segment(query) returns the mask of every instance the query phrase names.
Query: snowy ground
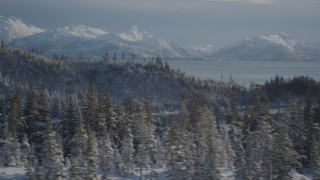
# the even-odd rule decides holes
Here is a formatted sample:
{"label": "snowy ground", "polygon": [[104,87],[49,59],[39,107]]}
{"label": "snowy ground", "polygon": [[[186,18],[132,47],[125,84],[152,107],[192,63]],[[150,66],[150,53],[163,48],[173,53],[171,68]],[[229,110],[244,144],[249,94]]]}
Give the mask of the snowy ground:
{"label": "snowy ground", "polygon": [[26,174],[25,168],[8,167],[1,167],[0,165],[0,180],[4,180],[8,179],[13,180],[21,180],[25,179],[25,172]]}
{"label": "snowy ground", "polygon": [[[25,179],[25,172],[26,174],[25,168],[7,167],[0,166],[0,180],[21,180]],[[144,175],[148,175],[149,174],[151,176],[150,179],[164,180],[167,179],[166,176],[166,169],[164,168],[158,168],[160,169],[156,169],[144,170]],[[220,168],[219,171],[223,180],[234,180],[234,178],[233,169],[227,168]],[[110,179],[113,180],[125,180],[130,179],[135,180],[139,180],[139,169],[135,169],[136,173],[136,175],[134,175],[126,177],[117,176],[117,175],[113,173],[110,175]],[[300,174],[293,170],[290,173],[292,180],[311,180],[312,178]]]}

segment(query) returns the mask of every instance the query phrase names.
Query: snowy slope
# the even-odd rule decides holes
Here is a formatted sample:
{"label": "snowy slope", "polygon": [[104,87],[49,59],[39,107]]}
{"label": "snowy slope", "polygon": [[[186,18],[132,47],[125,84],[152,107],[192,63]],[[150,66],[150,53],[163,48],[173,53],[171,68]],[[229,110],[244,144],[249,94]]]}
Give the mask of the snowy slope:
{"label": "snowy slope", "polygon": [[262,60],[260,61],[269,60],[318,60],[318,53],[312,50],[308,47],[298,42],[284,33],[278,33],[280,34],[268,35],[245,39],[238,42],[228,47],[220,49],[211,55],[210,57],[215,59],[226,60]]}
{"label": "snowy slope", "polygon": [[194,57],[199,58],[207,57],[214,53],[217,50],[210,44],[193,44],[195,45],[191,45],[189,46],[183,47],[190,55]]}
{"label": "snowy slope", "polygon": [[146,39],[150,39],[154,37],[149,33],[147,31],[143,31],[141,32],[137,26],[133,26],[130,30],[129,32],[125,33],[118,33],[119,37],[124,40],[129,41],[141,41]]}
{"label": "snowy slope", "polygon": [[47,31],[44,29],[42,29],[33,25],[25,23],[24,21],[18,18],[12,17],[7,18],[0,15],[0,40],[2,40],[6,42],[9,42],[15,39],[16,39],[29,36],[37,33],[41,33]]}
{"label": "snowy slope", "polygon": [[96,28],[88,27],[83,25],[79,25],[75,26],[71,25],[72,26],[66,26],[62,28],[58,28],[56,31],[66,36],[73,36],[85,38],[92,39],[98,39],[100,36],[104,35],[109,34],[109,32]]}
{"label": "snowy slope", "polygon": [[[128,32],[124,33],[118,33],[118,36],[124,41],[129,41],[134,42],[138,44],[140,44],[148,48],[158,51],[158,55],[166,57],[175,57],[182,58],[191,56],[185,51],[185,50],[180,47],[175,46],[173,43],[163,38],[153,36],[153,35],[148,32],[144,30],[139,29],[137,26],[133,26]],[[150,55],[153,56],[155,55]]]}

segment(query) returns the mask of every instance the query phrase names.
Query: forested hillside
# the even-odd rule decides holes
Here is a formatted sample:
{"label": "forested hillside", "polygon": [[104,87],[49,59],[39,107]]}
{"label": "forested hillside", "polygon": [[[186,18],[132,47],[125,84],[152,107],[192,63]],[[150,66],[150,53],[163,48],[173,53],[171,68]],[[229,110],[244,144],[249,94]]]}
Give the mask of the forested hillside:
{"label": "forested hillside", "polygon": [[18,49],[11,49],[2,43],[0,52],[0,167],[17,167],[26,169],[25,177],[29,179],[110,179],[117,177],[132,179],[285,179],[291,179],[299,173],[314,179],[320,179],[320,83],[308,77],[299,77],[287,79],[277,76],[262,85],[253,85],[249,88],[241,87],[231,80],[227,83],[212,81],[202,81],[186,75],[182,71],[172,69],[158,57],[153,61],[137,62],[104,56],[102,61],[92,61],[85,59],[69,59],[63,56],[55,57],[47,57],[35,52],[30,52]]}

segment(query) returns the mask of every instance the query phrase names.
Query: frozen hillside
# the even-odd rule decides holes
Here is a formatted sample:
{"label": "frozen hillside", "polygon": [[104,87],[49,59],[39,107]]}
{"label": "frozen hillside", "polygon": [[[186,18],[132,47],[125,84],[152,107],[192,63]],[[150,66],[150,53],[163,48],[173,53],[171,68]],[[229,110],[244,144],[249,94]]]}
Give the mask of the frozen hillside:
{"label": "frozen hillside", "polygon": [[319,53],[304,45],[298,42],[284,33],[280,33],[278,34],[261,36],[257,37],[249,38],[242,40],[228,47],[220,49],[211,55],[210,57],[215,59],[226,60],[261,60],[259,61],[271,60],[275,61],[282,60],[318,60]]}
{"label": "frozen hillside", "polygon": [[33,35],[33,34],[45,32],[46,30],[27,23],[26,23],[22,20],[18,18],[12,17],[7,18],[0,15],[0,40],[2,40],[6,42],[9,42],[15,39],[16,39]]}

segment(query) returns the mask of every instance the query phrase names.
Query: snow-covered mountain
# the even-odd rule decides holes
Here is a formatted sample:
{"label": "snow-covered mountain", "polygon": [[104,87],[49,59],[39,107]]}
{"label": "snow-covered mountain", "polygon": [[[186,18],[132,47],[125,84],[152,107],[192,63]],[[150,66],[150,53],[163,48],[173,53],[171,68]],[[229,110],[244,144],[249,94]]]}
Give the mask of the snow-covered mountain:
{"label": "snow-covered mountain", "polygon": [[120,33],[112,33],[98,28],[90,27],[83,25],[71,25],[51,30],[45,30],[24,22],[20,19],[13,17],[7,18],[0,15],[0,40],[3,40],[13,47],[28,49],[34,49],[46,55],[56,55],[63,54],[70,57],[77,57],[81,56],[94,57],[100,57],[107,52],[110,54],[126,54],[127,56],[135,54],[135,57],[154,57],[158,55],[168,58],[185,58],[190,57],[188,53],[185,50],[162,38],[151,35],[149,32],[140,29],[136,26],[133,26],[128,32]]}
{"label": "snow-covered mountain", "polygon": [[278,33],[280,34],[268,35],[245,39],[238,42],[228,47],[220,49],[211,55],[210,58],[225,60],[277,60],[319,60],[319,52],[313,50],[309,47],[298,42],[284,33]]}
{"label": "snow-covered mountain", "polygon": [[183,47],[190,55],[196,58],[200,58],[207,57],[214,53],[217,50],[212,46],[214,45],[208,44],[196,44],[192,45]]}
{"label": "snow-covered mountain", "polygon": [[155,57],[158,55],[169,58],[185,58],[189,56],[188,53],[181,48],[176,46],[172,43],[162,38],[158,38],[143,30],[140,31],[138,27],[134,26],[126,33],[112,33],[96,28],[89,27],[82,25],[75,26],[67,26],[63,28],[59,28],[54,30],[49,30],[45,32],[36,34],[20,39],[15,40],[11,44],[11,46],[29,49],[35,49],[47,55],[58,54],[63,54],[72,57],[79,57],[80,55],[90,57],[100,57],[105,53],[122,55],[124,53],[128,56],[134,53],[136,57]]}
{"label": "snow-covered mountain", "polygon": [[15,39],[29,36],[37,33],[41,33],[46,31],[46,30],[27,23],[20,19],[19,18],[11,17],[8,18],[0,15],[0,40],[2,40],[7,43],[10,42]]}

